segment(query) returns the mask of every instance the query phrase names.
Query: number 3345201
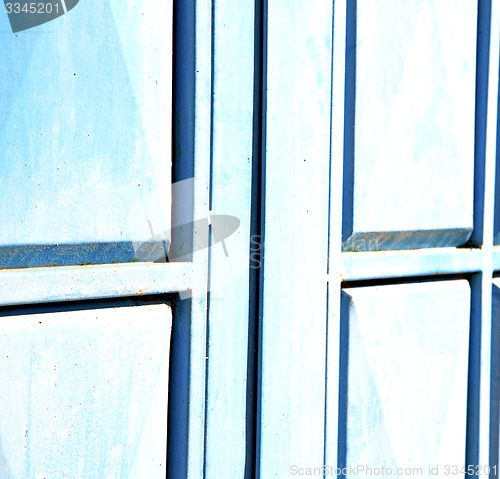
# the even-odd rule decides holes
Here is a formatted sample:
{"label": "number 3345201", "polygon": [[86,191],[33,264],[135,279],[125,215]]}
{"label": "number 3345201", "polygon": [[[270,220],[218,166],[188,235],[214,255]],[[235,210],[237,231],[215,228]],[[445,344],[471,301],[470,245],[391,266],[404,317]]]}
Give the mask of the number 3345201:
{"label": "number 3345201", "polygon": [[22,13],[29,14],[46,14],[59,13],[59,1],[54,4],[49,2],[45,3],[39,2],[40,3],[34,2],[30,3],[5,3],[6,9],[8,14],[18,14]]}

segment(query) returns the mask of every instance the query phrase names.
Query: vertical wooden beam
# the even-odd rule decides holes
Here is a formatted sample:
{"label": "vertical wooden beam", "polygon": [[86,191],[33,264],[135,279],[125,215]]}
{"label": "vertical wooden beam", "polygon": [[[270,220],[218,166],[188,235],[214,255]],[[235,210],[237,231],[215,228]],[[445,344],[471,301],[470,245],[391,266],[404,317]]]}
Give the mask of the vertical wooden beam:
{"label": "vertical wooden beam", "polygon": [[224,244],[216,243],[218,227],[224,229],[224,224],[212,224],[212,244],[210,252],[209,282],[210,286],[207,345],[206,453],[205,478],[216,479],[234,477],[244,477],[246,453],[246,396],[249,295],[250,222],[252,171],[254,51],[254,1],[222,0],[213,4],[213,38],[212,129],[211,214],[216,215],[232,215],[240,221],[239,229],[224,240]]}
{"label": "vertical wooden beam", "polygon": [[324,451],[326,324],[329,186],[332,19],[332,2],[320,0],[312,6],[298,0],[278,0],[267,4],[267,81],[265,147],[265,247],[264,254],[260,428],[259,433],[258,478],[287,477],[293,466],[322,465]]}
{"label": "vertical wooden beam", "polygon": [[329,245],[329,266],[327,336],[326,409],[325,428],[325,447],[324,464],[330,466],[337,466],[339,400],[339,369],[340,323],[341,275],[344,270],[341,255],[342,233],[342,216],[344,145],[345,98],[346,52],[347,0],[338,0],[334,2],[332,61],[331,131],[330,206]]}

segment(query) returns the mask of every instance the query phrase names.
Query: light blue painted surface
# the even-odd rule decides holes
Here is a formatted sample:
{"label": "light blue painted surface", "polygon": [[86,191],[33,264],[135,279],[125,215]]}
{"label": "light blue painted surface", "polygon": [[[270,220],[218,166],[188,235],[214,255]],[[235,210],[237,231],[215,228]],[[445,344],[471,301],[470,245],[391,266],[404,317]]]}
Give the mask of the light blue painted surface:
{"label": "light blue painted surface", "polygon": [[344,126],[345,82],[346,78],[345,73],[346,29],[347,1],[335,1],[333,19],[332,75],[331,116],[330,143],[330,168],[329,231],[327,329],[327,342],[325,394],[325,445],[324,464],[337,466],[339,403],[339,371],[340,317],[341,282],[341,275],[346,273],[341,256],[342,232],[343,165],[344,161]]}
{"label": "light blue painted surface", "polygon": [[[190,479],[197,479],[203,476],[205,464],[206,359],[207,331],[208,249],[194,251],[192,259],[194,274],[189,318],[183,318],[187,327],[189,355],[187,421],[186,430],[180,431],[188,436],[185,453],[175,460],[182,466],[177,470],[173,470],[172,478],[183,477]],[[210,186],[211,117],[212,39],[212,2],[208,0],[195,0],[193,7],[194,21],[194,38],[190,39],[195,45],[193,64],[189,66],[190,77],[187,86],[193,89],[194,97],[187,97],[194,102],[189,105],[193,121],[192,164],[186,165],[186,171],[192,168],[194,180],[193,205],[193,219],[207,217],[209,212]],[[181,162],[187,161],[190,156],[185,155]],[[208,244],[208,237],[205,242],[201,237],[202,244]]]}
{"label": "light blue painted surface", "polygon": [[[328,277],[326,247],[328,207],[329,89],[332,6],[322,0],[314,13],[298,2],[269,5],[269,24],[266,188],[266,259],[264,285],[262,392],[258,457],[261,477],[287,477],[290,464],[322,465],[324,449],[336,442],[335,399],[327,400],[331,418],[325,418],[325,363],[329,360],[328,385],[330,399],[339,394],[335,363],[338,353],[340,275],[350,280],[483,271],[483,284],[491,285],[491,260],[498,270],[499,255],[488,246],[480,250],[441,249],[435,252],[421,251],[340,255],[340,211],[338,161],[342,162],[342,139],[334,132],[343,116],[341,87],[333,94],[331,229]],[[209,179],[213,174],[212,206],[214,213],[243,214],[240,235],[228,243],[229,263],[220,245],[212,251],[210,278],[215,287],[210,301],[208,364],[206,360],[207,280],[207,250],[195,255],[192,264],[154,266],[153,273],[134,264],[131,270],[106,268],[69,268],[6,272],[2,300],[24,302],[48,299],[81,299],[144,292],[164,292],[191,288],[192,296],[178,318],[186,338],[186,401],[178,406],[185,409],[177,427],[185,427],[181,451],[171,477],[216,477],[233,477],[242,471],[244,444],[244,363],[246,358],[247,276],[248,259],[238,255],[248,248],[245,210],[248,206],[249,166],[244,163],[248,146],[251,62],[236,55],[244,49],[251,55],[251,9],[248,4],[235,15],[229,6],[216,1],[214,14],[215,42],[211,52],[211,1],[196,2],[196,53],[189,85],[197,95],[192,107],[193,142],[185,142],[194,149],[195,190],[193,199],[196,218],[205,217],[209,210]],[[463,212],[470,206],[470,160],[460,169],[446,156],[431,165],[442,191],[419,191],[420,202],[432,205],[424,211],[407,202],[416,198],[407,182],[399,181],[408,171],[392,157],[382,155],[376,165],[391,169],[375,194],[385,204],[368,219],[378,226],[373,237],[362,236],[364,250],[374,237],[381,240],[381,224],[388,230],[386,247],[433,246],[448,237],[453,245],[462,230],[464,238],[470,233],[470,215]],[[482,312],[473,317],[479,327],[481,395],[481,464],[487,454],[488,388],[489,331],[488,294],[481,290],[475,304]],[[367,25],[358,35],[376,36],[368,48],[379,49],[380,31],[390,38],[390,28],[377,27],[377,17],[388,24],[397,8],[433,9],[427,1],[393,5],[389,1],[384,13],[364,20]],[[440,28],[453,30],[443,43],[451,42],[472,3],[455,5],[446,1],[434,3],[441,9]],[[407,243],[401,243],[400,226],[390,224],[398,218],[390,208],[408,208],[404,221],[418,220],[419,235],[410,235]],[[427,156],[411,179],[420,185],[428,177]],[[491,229],[491,190],[486,190],[486,237]],[[459,40],[469,42],[475,22],[473,12]],[[122,12],[111,4],[119,27],[129,25]],[[394,58],[382,58],[390,66],[377,76],[381,83],[394,64]],[[334,60],[334,76],[343,75],[339,54]],[[424,36],[411,48],[422,49],[432,40]],[[328,337],[326,325],[326,280],[329,284]],[[336,452],[325,450],[326,463],[333,464]],[[337,24],[343,20],[340,2],[336,2]],[[373,55],[373,71],[381,71],[376,51]],[[427,319],[440,310],[429,302]],[[461,46],[448,46],[441,51],[465,51]],[[433,53],[429,56],[438,72],[439,60]],[[395,134],[403,150],[410,143]],[[469,115],[462,113],[458,122],[471,122]],[[443,148],[453,149],[444,133]],[[492,89],[490,103],[496,104],[496,90]],[[409,301],[400,300],[400,310],[406,309]],[[67,291],[68,283],[76,283],[78,289]],[[71,15],[50,24],[53,29]],[[461,141],[470,143],[468,128]],[[411,335],[418,325],[400,333]],[[193,159],[183,149],[182,160]],[[452,307],[466,306],[463,298]],[[451,25],[456,9],[459,21]],[[211,112],[211,85],[215,94]],[[383,307],[395,300],[392,294]],[[126,120],[135,125],[133,114]],[[107,2],[99,6],[108,12]],[[373,299],[378,308],[382,299]],[[130,64],[141,62],[134,56]],[[497,130],[491,120],[489,130]],[[210,170],[211,145],[213,165]],[[208,393],[205,412],[205,389]],[[425,100],[430,92],[421,93]],[[212,138],[209,126],[213,122]]]}
{"label": "light blue painted surface", "polygon": [[466,242],[472,230],[473,203],[475,75],[477,1],[469,0],[432,2],[427,0],[404,2],[397,0],[348,2],[347,64],[344,187],[343,250],[358,251],[459,245]]}
{"label": "light blue painted surface", "polygon": [[[342,306],[341,373],[341,412],[339,460],[342,465],[368,465],[374,467],[423,467],[423,474],[413,474],[414,477],[432,477],[427,466],[462,465],[465,460],[465,444],[469,331],[470,291],[469,283],[464,280],[352,288],[344,290]],[[356,477],[373,477],[365,472]]]}
{"label": "light blue painted surface", "polygon": [[497,470],[500,465],[500,278],[493,279],[492,290],[492,346],[491,379],[491,429],[490,464],[492,467],[496,466]]}
{"label": "light blue painted surface", "polygon": [[[477,464],[488,464],[491,459],[490,449],[491,439],[490,429],[492,425],[491,408],[491,375],[492,353],[492,293],[491,282],[494,264],[493,241],[494,233],[495,171],[498,152],[498,84],[498,77],[500,53],[500,2],[491,1],[478,3],[483,12],[481,20],[479,37],[486,35],[490,37],[489,46],[486,51],[487,68],[479,73],[487,76],[487,108],[478,105],[477,124],[480,116],[485,129],[484,136],[477,141],[475,177],[479,180],[476,184],[475,200],[481,215],[475,225],[476,229],[472,238],[476,244],[482,244],[483,263],[482,274],[476,277],[476,297],[473,303],[471,322],[471,337],[473,324],[475,331],[475,350],[471,350],[470,364],[475,367],[470,377],[469,402],[473,405],[471,418],[469,419],[471,432],[468,448],[472,451],[470,462]],[[478,97],[482,90],[482,84],[478,82]],[[483,193],[476,194],[482,182]],[[476,136],[483,135],[483,131],[477,130]],[[484,161],[480,155],[484,147]]]}
{"label": "light blue painted surface", "polygon": [[[12,256],[12,249],[23,250],[23,246],[111,243],[115,250],[104,244],[105,256],[100,262],[127,261],[135,257],[132,242],[146,242],[152,235],[166,232],[166,241],[170,227],[171,135],[171,77],[172,25],[171,2],[135,0],[131,2],[86,0],[60,18],[16,35],[9,33],[7,14],[0,15],[2,46],[0,66],[2,108],[0,116],[0,266],[2,255]],[[77,261],[68,254],[55,257],[48,251],[38,260],[41,265],[62,264],[66,261]],[[99,252],[82,252],[81,263],[92,263]],[[6,254],[4,246],[12,246]]]}
{"label": "light blue painted surface", "polygon": [[493,269],[496,271],[500,271],[500,247],[496,246],[493,249]]}
{"label": "light blue painted surface", "polygon": [[281,0],[267,4],[267,88],[265,100],[267,109],[265,132],[265,189],[263,301],[260,423],[258,433],[257,477],[265,479],[288,477],[291,465],[323,464],[325,407],[326,310],[327,292],[326,286],[328,231],[332,14],[332,3],[325,0],[316,1],[313,8],[301,1]]}
{"label": "light blue painted surface", "polygon": [[357,280],[369,280],[385,278],[395,278],[411,276],[437,275],[476,272],[481,271],[483,266],[483,253],[478,249],[435,248],[433,249],[420,249],[408,251],[392,251],[357,253],[343,253],[337,261],[341,263],[341,279],[350,281]]}
{"label": "light blue painted surface", "polygon": [[[195,130],[194,113],[207,109],[195,109],[195,90],[203,98],[207,95],[206,80],[210,75],[206,67],[206,61],[195,64],[195,45],[204,53],[200,59],[210,58],[208,42],[194,41],[197,27],[202,39],[209,36],[210,29],[208,21],[208,32],[200,25],[207,26],[207,21],[210,17],[210,7],[204,3],[187,0],[178,5],[175,11],[174,41],[177,53],[174,57],[173,120],[174,131],[173,138],[173,181],[181,181],[193,177],[196,167],[200,179],[194,181],[194,189],[189,197],[181,199],[181,207],[177,206],[178,195],[173,195],[173,223],[182,224],[194,220],[194,209],[201,213],[206,210],[208,194],[207,162],[194,162],[195,151],[201,152],[198,158],[207,158],[205,152],[206,142],[194,142]],[[204,439],[204,385],[205,346],[202,341],[205,330],[205,305],[195,305],[190,299],[173,303],[173,316],[172,349],[169,400],[169,432],[167,444],[168,463],[167,468],[167,478],[190,477],[201,477],[203,469]],[[181,236],[179,245],[178,230],[172,234],[172,251],[181,253],[185,241],[188,248],[193,244],[192,235]],[[209,111],[207,115],[197,115],[198,121],[205,122],[211,117]],[[198,18],[205,20],[201,25],[196,21],[195,6],[199,7]],[[201,350],[191,348],[201,345]]]}
{"label": "light blue painted surface", "polygon": [[167,413],[168,375],[171,311],[166,304],[118,308],[28,315],[0,318],[0,368],[3,381],[9,385],[0,396],[0,476],[5,479],[55,477],[144,479],[165,477],[165,440],[167,432]]}
{"label": "light blue painted surface", "polygon": [[193,265],[189,263],[143,263],[139,264],[123,264],[31,269],[0,271],[0,305],[15,305],[117,297],[140,296],[154,294],[162,294],[192,289],[193,282]]}
{"label": "light blue painted surface", "polygon": [[[343,176],[344,158],[344,125],[354,125],[354,117],[349,116],[349,108],[340,112],[338,106],[343,105],[344,91],[352,101],[353,70],[344,75],[343,65],[346,49],[343,43],[346,36],[342,30],[345,24],[352,31],[356,12],[350,11],[351,17],[349,23],[344,19],[346,3],[351,9],[355,2],[335,2],[334,33],[332,119],[332,149],[330,217],[329,288],[328,358],[325,463],[331,465],[337,464],[338,372],[339,302],[338,298],[343,280],[353,281],[392,278],[395,283],[401,278],[430,275],[472,273],[471,282],[473,286],[471,321],[471,346],[469,362],[467,453],[467,464],[487,464],[489,460],[490,424],[494,427],[495,419],[490,416],[490,402],[491,307],[490,286],[492,271],[500,268],[500,254],[491,248],[493,225],[493,183],[497,134],[498,68],[498,3],[486,0],[478,2],[480,10],[478,57],[482,59],[479,69],[475,126],[476,152],[474,206],[474,243],[484,245],[481,249],[467,249],[443,248],[380,252],[370,251],[377,249],[375,236],[360,237],[356,246],[360,253],[341,252],[339,234],[342,223],[342,189],[338,178]],[[381,190],[377,194],[382,198],[396,192],[393,202],[405,207],[405,196],[398,190]],[[392,60],[387,57],[388,71],[375,67],[371,74],[378,77],[378,82],[385,82],[386,71],[390,77]],[[438,203],[420,214],[422,222],[434,217],[441,205]],[[380,18],[390,22],[392,10],[380,10],[368,21],[373,22]],[[400,168],[396,167],[387,171],[387,181],[401,181]],[[441,184],[447,193],[454,187],[446,182],[456,172],[456,167],[441,178]],[[382,219],[391,220],[390,209],[398,206],[390,203],[374,221],[383,215]],[[424,228],[419,235],[426,241],[431,237]],[[435,6],[456,7],[447,2],[434,2]],[[393,34],[381,28],[378,37]],[[424,173],[429,176],[434,170],[433,166]],[[378,177],[378,171],[373,169],[374,182]],[[425,246],[424,242],[419,245],[407,243],[410,247]],[[416,195],[417,201],[426,200],[422,195]],[[406,9],[406,3],[396,7]],[[487,101],[487,110],[483,100],[483,94]],[[487,48],[491,36],[491,50]],[[400,42],[392,46],[397,50]],[[475,29],[475,20],[470,23]],[[352,37],[347,36],[352,45]],[[386,53],[393,51],[389,47]]]}
{"label": "light blue painted surface", "polygon": [[210,257],[209,285],[210,289],[208,321],[207,370],[205,479],[229,479],[245,477],[247,420],[249,427],[253,427],[252,417],[247,418],[246,401],[247,397],[247,351],[248,347],[250,222],[252,169],[254,49],[254,1],[214,2],[212,35],[214,35],[212,135],[211,210],[213,214],[233,215],[241,221],[240,228],[225,240],[225,249],[219,244],[214,244],[216,237],[215,225],[212,225],[212,246],[209,251]]}

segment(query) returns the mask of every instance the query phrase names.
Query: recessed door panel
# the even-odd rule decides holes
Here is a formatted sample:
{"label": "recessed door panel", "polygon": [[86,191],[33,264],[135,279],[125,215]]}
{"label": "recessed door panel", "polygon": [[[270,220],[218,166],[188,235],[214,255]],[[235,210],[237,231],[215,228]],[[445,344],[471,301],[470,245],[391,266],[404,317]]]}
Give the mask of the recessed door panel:
{"label": "recessed door panel", "polygon": [[[389,468],[424,467],[422,477],[431,477],[427,466],[446,465],[463,465],[465,461],[465,446],[470,297],[469,283],[463,280],[351,288],[343,290],[341,322],[341,388],[339,441],[340,463],[347,466],[360,465]],[[372,477],[367,471],[360,471],[359,477]]]}
{"label": "recessed door panel", "polygon": [[398,0],[348,2],[348,33],[347,38],[343,245],[344,251],[360,251],[461,245],[466,242],[472,230],[473,220],[473,186],[477,1],[471,0],[414,0],[402,2]]}
{"label": "recessed door panel", "polygon": [[[0,54],[0,96],[2,104],[0,113],[0,268],[10,268],[77,264],[164,260],[168,247],[170,224],[171,143],[172,27],[171,2],[136,0],[126,2],[118,1],[87,0],[77,3],[69,1],[67,13],[55,19],[16,34],[10,33],[9,20],[5,12],[0,12],[0,29],[2,33],[2,50]],[[159,243],[154,255],[140,247],[146,242]]]}
{"label": "recessed door panel", "polygon": [[165,478],[166,456],[168,377],[171,312],[167,305],[155,305],[97,309],[82,311],[0,317],[0,371],[4,386],[0,398],[0,478],[76,477],[81,478]]}

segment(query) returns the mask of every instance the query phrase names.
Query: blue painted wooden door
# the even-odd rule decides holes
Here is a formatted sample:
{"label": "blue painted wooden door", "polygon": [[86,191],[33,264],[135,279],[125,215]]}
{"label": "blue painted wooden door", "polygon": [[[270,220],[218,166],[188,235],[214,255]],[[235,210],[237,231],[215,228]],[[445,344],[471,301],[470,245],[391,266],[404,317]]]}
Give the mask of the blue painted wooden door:
{"label": "blue painted wooden door", "polygon": [[[63,473],[80,477],[161,477],[165,475],[166,385],[171,311],[164,301],[105,302],[106,298],[190,291],[191,297],[175,306],[172,362],[174,398],[170,400],[169,478],[304,477],[320,474],[371,477],[374,469],[385,476],[463,477],[465,465],[483,477],[498,461],[497,308],[499,207],[495,181],[500,24],[500,4],[486,0],[339,1],[179,2],[175,20],[177,45],[174,105],[174,181],[194,177],[193,218],[220,213],[238,216],[242,227],[227,245],[233,263],[225,263],[224,250],[211,249],[179,263],[161,263],[170,241],[170,59],[170,3],[84,0],[75,5],[67,0],[64,16],[13,34],[7,13],[2,18],[2,110],[0,154],[0,304],[0,366],[13,388],[1,398],[1,409],[12,411],[0,424],[0,477],[43,477]],[[69,307],[67,300],[89,300]]]}

